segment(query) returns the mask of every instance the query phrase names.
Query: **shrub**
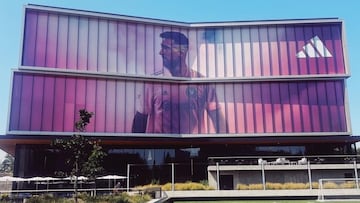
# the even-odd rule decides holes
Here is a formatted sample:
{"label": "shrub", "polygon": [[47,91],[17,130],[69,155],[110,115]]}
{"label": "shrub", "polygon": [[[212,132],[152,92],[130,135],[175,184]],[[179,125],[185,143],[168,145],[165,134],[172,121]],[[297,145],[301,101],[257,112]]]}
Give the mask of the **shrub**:
{"label": "shrub", "polygon": [[[266,188],[267,189],[272,190],[291,189],[309,189],[310,187],[309,183],[292,183],[294,182],[286,183],[273,183],[269,182],[265,184]],[[237,184],[236,189],[239,190],[261,190],[263,189],[263,185],[261,184],[248,184],[250,185],[244,184]],[[318,184],[317,182],[313,182],[312,185],[313,189],[318,188]]]}
{"label": "shrub", "polygon": [[[112,195],[95,196],[93,197],[85,193],[81,193],[78,197],[78,202],[81,203],[89,202],[96,203],[143,203],[148,202],[152,198],[148,195],[128,195],[127,193],[111,194]],[[44,194],[46,195],[34,196],[30,198],[25,202],[30,203],[55,203],[53,202],[60,203],[72,203],[74,202],[74,198],[59,198],[48,195]]]}
{"label": "shrub", "polygon": [[284,183],[283,186],[284,189],[308,189],[309,187],[304,183],[295,183],[289,182],[291,183]]}
{"label": "shrub", "polygon": [[249,190],[262,190],[263,189],[263,185],[261,184],[250,184],[249,186]]}
{"label": "shrub", "polygon": [[167,191],[171,191],[172,189],[172,184],[170,183],[166,183],[166,184],[162,186],[162,190]]}
{"label": "shrub", "polygon": [[1,202],[6,201],[8,201],[10,198],[9,193],[1,193],[0,196],[0,200]]}
{"label": "shrub", "polygon": [[[198,183],[188,181],[190,182],[180,183],[175,183],[175,190],[214,190],[214,188],[208,185],[207,182]],[[167,183],[162,186],[161,185],[162,190],[167,191],[171,191],[172,189],[172,185],[171,183]]]}
{"label": "shrub", "polygon": [[266,183],[266,189],[280,190],[283,189],[283,184],[279,183]]}
{"label": "shrub", "polygon": [[323,188],[328,189],[337,189],[338,187],[338,185],[336,183],[332,182],[326,182],[323,184]]}
{"label": "shrub", "polygon": [[353,181],[347,181],[343,183],[339,186],[339,188],[346,189],[351,189],[356,188],[356,183]]}
{"label": "shrub", "polygon": [[237,184],[236,189],[239,190],[249,190],[249,186],[245,184]]}
{"label": "shrub", "polygon": [[[312,182],[312,189],[318,189],[319,187],[319,183],[317,182]],[[306,188],[310,188],[310,184],[308,183],[306,183]]]}
{"label": "shrub", "polygon": [[[42,194],[44,195],[39,195],[33,196],[26,200],[27,203],[54,203],[52,202],[61,203],[72,203],[74,202],[73,198],[64,198],[54,197],[53,195],[49,194]],[[79,202],[81,202],[80,200]]]}

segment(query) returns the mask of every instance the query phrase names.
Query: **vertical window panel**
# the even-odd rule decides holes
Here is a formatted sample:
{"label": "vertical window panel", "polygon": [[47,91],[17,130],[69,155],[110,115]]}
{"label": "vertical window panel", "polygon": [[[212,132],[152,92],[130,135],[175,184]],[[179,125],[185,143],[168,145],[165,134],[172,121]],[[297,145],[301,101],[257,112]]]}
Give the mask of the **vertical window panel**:
{"label": "vertical window panel", "polygon": [[206,76],[207,74],[207,44],[205,40],[205,33],[207,32],[201,29],[197,31],[198,48],[197,53],[197,69],[202,75]]}
{"label": "vertical window panel", "polygon": [[292,118],[291,118],[293,125],[293,131],[296,132],[302,132],[303,129],[302,124],[303,117],[302,116],[300,104],[299,97],[298,83],[294,82],[293,82],[289,83],[290,104],[291,106]]}
{"label": "vertical window panel", "polygon": [[235,100],[235,93],[234,95],[235,84],[224,84],[224,87],[225,101],[224,101],[226,109],[224,113],[227,124],[229,129],[229,133],[231,134],[239,132],[238,131],[237,121],[236,112],[236,106],[237,102]]}
{"label": "vertical window panel", "polygon": [[261,55],[261,59],[260,57],[261,64],[262,76],[271,76],[271,72],[270,67],[271,69],[270,62],[270,53],[269,46],[268,31],[266,27],[264,28],[260,27],[259,30],[259,36]]}
{"label": "vertical window panel", "polygon": [[261,84],[261,88],[262,90],[261,95],[263,107],[263,114],[264,120],[263,120],[265,128],[265,133],[271,133],[275,132],[274,126],[273,113],[273,107],[271,91],[271,84],[266,82]]}
{"label": "vertical window panel", "polygon": [[35,51],[37,35],[37,14],[32,12],[28,12],[26,15],[25,28],[23,40],[24,40],[23,47],[23,53],[22,64],[26,66],[34,66],[35,64],[35,55],[36,51]]}
{"label": "vertical window panel", "polygon": [[108,30],[109,22],[106,20],[99,20],[99,26],[98,45],[98,67],[97,71],[102,72],[108,72],[108,40],[109,42],[108,35]]}
{"label": "vertical window panel", "polygon": [[36,29],[37,34],[36,38],[35,61],[35,66],[45,67],[46,53],[47,51],[46,49],[47,37],[48,19],[48,15],[45,13],[39,13],[38,16],[37,31]]}
{"label": "vertical window panel", "polygon": [[86,79],[84,78],[78,77],[80,78],[76,78],[75,96],[75,113],[78,114],[80,109],[84,109],[86,106]]}
{"label": "vertical window panel", "polygon": [[256,83],[251,86],[253,86],[252,90],[253,94],[254,112],[254,119],[255,129],[256,133],[264,133],[265,131],[266,125],[264,121],[264,112],[262,98],[262,91],[260,83]]}
{"label": "vertical window panel", "polygon": [[[88,79],[86,85],[86,107],[87,111],[97,113],[96,110],[96,97],[97,87],[96,85],[97,83],[95,79]],[[91,132],[95,132],[95,123],[97,122],[98,118],[96,115],[93,120],[91,121],[87,127],[87,131]],[[119,101],[121,101],[120,99]]]}
{"label": "vertical window panel", "polygon": [[79,18],[79,20],[78,27],[79,25],[78,32],[78,44],[77,67],[78,70],[87,70],[88,68],[89,47],[90,42],[89,39],[90,32],[89,29],[89,19],[87,18]]}
{"label": "vertical window panel", "polygon": [[135,61],[136,67],[136,74],[140,75],[144,75],[146,74],[145,67],[145,42],[146,38],[145,33],[145,26],[141,24],[138,24],[136,27],[136,57]]}
{"label": "vertical window panel", "polygon": [[271,86],[271,96],[273,112],[274,126],[274,132],[284,132],[283,126],[282,124],[283,120],[282,113],[282,109],[280,93],[280,85],[277,83],[272,83]]}
{"label": "vertical window panel", "polygon": [[318,102],[318,93],[316,89],[316,84],[313,82],[309,82],[308,84],[309,104],[311,113],[312,125],[312,130],[316,132],[320,132],[321,130],[320,111]]}
{"label": "vertical window panel", "polygon": [[237,132],[240,133],[246,133],[245,124],[245,117],[244,100],[243,85],[237,84],[234,87],[234,96],[236,107],[235,117],[236,115],[236,122]]}
{"label": "vertical window panel", "polygon": [[75,118],[76,120],[78,119],[74,116],[79,114],[75,113],[75,105],[76,85],[76,80],[73,78],[68,77],[66,78],[65,79],[65,100],[64,119],[67,121],[65,122],[64,123],[64,131],[69,132],[71,132],[75,130],[74,128]]}
{"label": "vertical window panel", "polygon": [[[322,31],[322,27],[317,26],[313,26],[313,37],[318,36],[321,41],[316,41],[314,44],[314,45],[319,53],[320,57],[315,58],[314,62],[317,69],[316,75],[317,74],[328,74],[328,67],[326,63],[328,57],[327,51],[329,50],[325,50],[327,46],[325,43],[326,41],[326,39],[323,32]],[[322,45],[324,46],[321,46]]]}
{"label": "vertical window panel", "polygon": [[345,100],[344,102],[345,96],[344,98],[345,90],[344,84],[343,82],[341,83],[336,83],[335,86],[335,90],[337,97],[337,103],[339,115],[339,119],[340,121],[338,125],[339,131],[346,131],[347,129],[346,123],[347,123],[346,113],[344,104]]}
{"label": "vertical window panel", "polygon": [[286,36],[288,48],[289,66],[290,66],[289,69],[290,75],[296,75],[300,74],[298,65],[298,61],[301,60],[296,57],[296,55],[301,48],[297,46],[297,43],[295,35],[295,30],[293,26],[287,26],[286,29]]}
{"label": "vertical window panel", "polygon": [[[95,106],[96,108],[95,113],[96,117],[95,128],[95,132],[105,132],[105,128],[106,118],[105,112],[106,114],[106,81],[102,79],[98,79],[96,82],[96,95]],[[131,89],[134,90],[134,88]]]}
{"label": "vertical window panel", "polygon": [[115,131],[115,124],[116,118],[115,120],[116,114],[115,116],[116,110],[115,112],[116,106],[116,82],[113,80],[104,81],[106,82],[106,91],[105,96],[106,94],[105,103],[105,132],[114,133]]}
{"label": "vertical window panel", "polygon": [[299,95],[301,111],[302,116],[303,120],[303,132],[310,132],[312,131],[312,127],[311,125],[312,121],[312,117],[310,114],[310,107],[309,100],[308,89],[307,83],[299,83]]}
{"label": "vertical window panel", "polygon": [[55,78],[53,77],[45,77],[44,79],[44,83],[42,88],[43,92],[42,116],[42,121],[41,119],[42,125],[42,129],[40,130],[47,131],[52,131],[53,129],[54,107],[55,83]]}
{"label": "vertical window panel", "polygon": [[68,52],[67,54],[68,48],[68,17],[64,16],[59,16],[59,24],[58,41],[57,60],[57,68],[66,68],[67,66],[67,60]]}
{"label": "vertical window panel", "polygon": [[[217,109],[218,113],[216,121],[216,125],[219,126],[219,129],[217,129],[215,128],[213,133],[216,133],[216,130],[220,130],[219,131],[219,132],[224,133],[224,131],[220,131],[222,129],[226,129],[226,126],[224,126],[223,119],[225,119],[228,112],[227,105],[228,104],[226,92],[225,88],[225,84],[221,83],[217,83],[216,85],[215,94],[216,99],[215,102],[217,102],[218,106],[219,107]],[[226,123],[226,120],[225,121]]]}
{"label": "vertical window panel", "polygon": [[57,132],[61,132],[65,129],[63,128],[64,124],[65,119],[66,120],[64,116],[65,106],[64,107],[65,95],[65,78],[63,77],[56,77],[55,80],[55,90],[54,107],[54,115],[56,115],[54,118],[53,123],[53,127],[54,125],[53,131]]}
{"label": "vertical window panel", "polygon": [[327,100],[329,105],[329,117],[331,129],[333,131],[339,131],[340,128],[337,127],[340,123],[339,113],[337,103],[337,97],[339,97],[340,96],[338,92],[336,92],[335,83],[336,82],[331,81],[326,83],[327,96]]}
{"label": "vertical window panel", "polygon": [[269,33],[270,51],[270,56],[271,62],[270,66],[271,70],[271,74],[274,76],[278,76],[280,75],[280,71],[279,52],[277,35],[277,31],[276,27],[269,27],[268,31]]}
{"label": "vertical window panel", "polygon": [[23,80],[23,76],[14,73],[13,76],[12,93],[11,102],[10,117],[9,130],[17,130],[19,129],[19,125],[18,125],[21,119],[20,114],[22,99],[21,95],[22,95]]}
{"label": "vertical window panel", "polygon": [[98,19],[89,19],[89,35],[88,33],[89,38],[88,43],[89,41],[88,50],[88,64],[87,66],[89,71],[93,72],[98,70],[98,59],[99,55],[98,50],[99,30],[99,23]]}
{"label": "vertical window panel", "polygon": [[[305,49],[304,49],[308,56],[305,60],[306,60],[308,68],[308,74],[309,74],[313,75],[318,74],[319,71],[317,66],[319,57],[320,55],[319,51],[314,43],[312,43],[312,40],[314,40],[315,35],[313,28],[315,27],[311,26],[304,26],[304,35]],[[315,52],[312,54],[310,53]]]}
{"label": "vertical window panel", "polygon": [[206,43],[207,57],[206,70],[206,76],[210,78],[212,78],[216,77],[216,31],[214,30],[211,31],[214,32],[213,36],[211,36],[211,41]]}
{"label": "vertical window panel", "polygon": [[[154,40],[154,48],[155,62],[154,64],[155,72],[161,71],[164,72],[164,70],[162,58],[160,55],[160,54],[162,39],[160,36],[160,32],[161,34],[164,30],[164,28],[162,27],[155,27],[154,33],[155,31]],[[152,75],[154,73],[153,71]]]}
{"label": "vertical window panel", "polygon": [[281,102],[282,114],[283,131],[286,132],[293,132],[293,122],[292,124],[293,114],[292,116],[291,112],[290,99],[291,101],[290,94],[288,84],[289,83],[280,83],[280,98]]}
{"label": "vertical window panel", "polygon": [[148,25],[146,25],[145,28],[145,54],[145,74],[148,75],[153,75],[155,72],[155,57],[157,54],[157,50],[155,50],[155,44],[154,46],[155,39],[154,26]]}
{"label": "vertical window panel", "polygon": [[243,60],[242,55],[243,57],[242,45],[241,32],[240,28],[235,28],[233,30],[234,56],[234,71],[235,77],[241,77],[245,74],[243,74],[244,70],[243,64]]}
{"label": "vertical window panel", "polygon": [[225,53],[224,30],[222,29],[218,29],[216,30],[215,53],[215,77],[224,77],[225,75]]}
{"label": "vertical window panel", "polygon": [[127,42],[126,51],[127,55],[126,62],[126,73],[129,74],[136,74],[136,51],[137,53],[136,46],[137,41],[136,36],[136,32],[137,28],[136,25],[128,23],[126,27],[127,29],[127,34],[126,32],[127,37],[126,42]]}
{"label": "vertical window panel", "polygon": [[[163,121],[164,129],[168,128],[170,125],[172,130],[173,129],[172,133],[184,133],[188,134],[191,133],[190,127],[196,120],[190,121],[191,116],[191,109],[196,107],[190,107],[191,101],[190,95],[189,91],[197,91],[195,86],[191,84],[184,84],[179,85],[179,89],[177,91],[171,90],[171,97],[167,98],[166,92],[170,89],[170,85],[163,83],[162,87],[164,92],[163,97],[163,101],[168,101],[169,98],[172,106],[171,111],[164,114]],[[167,117],[169,113],[171,116]],[[196,94],[192,97],[197,96]],[[166,109],[163,110],[166,111]]]}
{"label": "vertical window panel", "polygon": [[[136,87],[134,82],[126,82],[125,85],[125,97],[123,97],[123,100],[125,100],[125,115],[135,115],[135,113],[134,108],[129,108],[129,107],[134,105],[135,97],[136,99],[135,91],[134,91]],[[125,116],[124,124],[126,133],[131,132],[132,116]]]}
{"label": "vertical window panel", "polygon": [[332,57],[326,57],[324,60],[324,64],[322,65],[326,67],[323,68],[326,69],[326,74],[336,74],[335,59],[336,57],[334,48],[333,39],[331,35],[331,27],[329,26],[323,26],[322,28],[323,38],[322,42],[323,41],[325,46],[329,51],[331,53]]}
{"label": "vertical window panel", "polygon": [[[303,27],[295,27],[295,37],[297,44],[297,52],[301,52],[301,51],[305,53],[306,55],[306,50],[304,47],[306,43],[306,42],[304,39],[304,31]],[[304,75],[308,74],[307,60],[304,58],[298,58],[299,64],[299,73],[300,75]]]}
{"label": "vertical window panel", "polygon": [[127,104],[125,98],[126,89],[125,91],[126,85],[124,81],[117,81],[116,84],[116,96],[115,98],[116,102],[116,106],[115,113],[116,111],[115,129],[116,131],[114,132],[125,132],[125,125],[126,111],[125,111]]}
{"label": "vertical window panel", "polygon": [[278,26],[276,30],[277,30],[278,41],[279,51],[279,61],[280,75],[284,75],[285,76],[290,75],[289,66],[289,58],[295,57],[289,55],[288,50],[287,43],[288,41],[285,28],[281,26],[282,27]]}
{"label": "vertical window panel", "polygon": [[198,72],[199,72],[198,61],[197,55],[198,55],[198,46],[197,34],[197,30],[190,30],[188,33],[189,46],[188,53],[188,66],[189,68]]}
{"label": "vertical window panel", "polygon": [[325,90],[327,90],[326,87],[327,82],[320,82],[322,83],[317,83],[317,88],[319,101],[320,109],[320,116],[322,127],[322,131],[329,132],[331,132],[332,131],[330,122],[329,117],[330,119],[329,107],[327,94],[329,94],[330,93]]}
{"label": "vertical window panel", "polygon": [[346,73],[345,70],[344,54],[343,56],[344,51],[342,45],[342,35],[340,32],[339,26],[331,26],[332,39],[334,39],[334,54],[333,54],[336,60],[336,66],[338,75],[339,74]]}
{"label": "vertical window panel", "polygon": [[253,71],[252,76],[253,76],[257,77],[262,76],[263,73],[261,67],[261,62],[260,60],[262,56],[261,54],[259,34],[259,28],[257,27],[251,27],[250,30],[251,47],[252,69]]}
{"label": "vertical window panel", "polygon": [[120,22],[119,24],[118,22],[118,45],[117,49],[118,53],[117,60],[117,67],[118,73],[122,73],[123,74],[128,72],[126,72],[127,68],[127,28],[126,23],[124,23]]}
{"label": "vertical window panel", "polygon": [[44,88],[43,90],[44,84],[44,77],[42,76],[34,76],[33,83],[32,97],[31,106],[30,130],[35,131],[40,131],[42,126],[41,121],[42,123],[43,117],[42,119],[43,103],[44,97],[43,99]]}
{"label": "vertical window panel", "polygon": [[30,129],[31,115],[32,100],[32,96],[33,92],[32,93],[33,87],[33,76],[29,75],[25,75],[23,76],[22,91],[21,100],[22,100],[20,108],[20,115],[21,121],[19,124],[19,129],[21,130],[25,130],[25,131]]}
{"label": "vertical window panel", "polygon": [[57,57],[56,59],[57,52],[58,40],[58,15],[49,14],[48,19],[47,39],[46,46],[46,62],[45,66],[48,67],[54,68],[56,67],[56,63]]}
{"label": "vertical window panel", "polygon": [[252,64],[251,45],[250,28],[242,28],[241,31],[243,51],[242,54],[243,52],[244,75],[245,77],[249,77],[253,76]]}
{"label": "vertical window panel", "polygon": [[224,50],[225,68],[225,73],[226,73],[225,77],[233,77],[235,76],[234,71],[234,62],[233,55],[234,51],[233,50],[233,46],[234,42],[232,38],[232,29],[229,28],[224,30],[224,39],[225,45]]}
{"label": "vertical window panel", "polygon": [[108,50],[107,49],[108,55],[108,57],[107,72],[112,73],[116,73],[117,71],[117,55],[118,35],[118,30],[117,23],[113,21],[109,21],[108,30],[107,40],[107,44]]}
{"label": "vertical window panel", "polygon": [[71,16],[70,18],[69,16],[69,22],[68,39],[67,62],[67,66],[66,68],[75,70],[78,69],[78,60],[79,32],[79,21],[78,17]]}
{"label": "vertical window panel", "polygon": [[249,83],[247,83],[243,85],[244,106],[245,118],[246,127],[245,125],[246,133],[255,133],[255,121],[254,123],[255,117],[254,113],[253,104],[252,85]]}

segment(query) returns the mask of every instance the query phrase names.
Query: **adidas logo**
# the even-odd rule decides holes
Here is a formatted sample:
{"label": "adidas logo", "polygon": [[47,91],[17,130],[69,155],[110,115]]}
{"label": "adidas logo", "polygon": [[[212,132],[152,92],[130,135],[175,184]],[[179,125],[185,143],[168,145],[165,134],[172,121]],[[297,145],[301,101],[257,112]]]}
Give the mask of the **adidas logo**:
{"label": "adidas logo", "polygon": [[315,36],[306,44],[302,47],[302,50],[297,53],[296,56],[298,58],[304,58],[311,57],[309,58],[328,57],[332,57],[332,55],[329,50],[325,47],[323,43],[318,36]]}

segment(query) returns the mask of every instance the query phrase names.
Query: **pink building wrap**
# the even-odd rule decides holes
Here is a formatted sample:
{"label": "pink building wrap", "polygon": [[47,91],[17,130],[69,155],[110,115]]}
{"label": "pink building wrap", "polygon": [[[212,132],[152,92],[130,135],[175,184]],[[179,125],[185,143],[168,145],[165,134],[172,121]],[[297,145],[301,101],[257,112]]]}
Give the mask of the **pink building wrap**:
{"label": "pink building wrap", "polygon": [[[147,88],[160,88],[162,94],[177,95],[170,98],[169,115],[157,118],[164,124],[166,118],[173,121],[167,125],[182,129],[169,134],[216,134],[216,123],[220,125],[221,115],[226,119],[226,133],[235,135],[294,134],[349,132],[346,105],[346,84],[344,79],[348,77],[349,72],[346,66],[343,45],[342,21],[336,20],[328,20],[312,22],[299,20],[293,23],[275,22],[241,23],[228,26],[196,26],[176,25],[164,22],[148,22],[115,16],[78,13],[65,10],[43,10],[35,8],[26,8],[21,65],[20,69],[14,72],[9,123],[9,132],[75,132],[74,123],[78,118],[78,111],[83,108],[96,113],[86,132],[118,134],[131,133],[134,116],[139,108],[139,103],[149,102],[144,96]],[[159,36],[163,31],[173,31],[182,33],[188,38],[189,44],[186,61],[190,69],[198,72],[202,77],[174,78],[166,74],[160,53],[162,40]],[[198,110],[205,100],[217,102],[206,110],[217,109],[221,112],[213,122],[208,116],[209,112]],[[216,94],[212,99],[209,93],[201,94],[211,88]],[[183,122],[191,122],[192,117],[197,119],[195,127]],[[193,105],[183,104],[187,97],[191,98]]]}

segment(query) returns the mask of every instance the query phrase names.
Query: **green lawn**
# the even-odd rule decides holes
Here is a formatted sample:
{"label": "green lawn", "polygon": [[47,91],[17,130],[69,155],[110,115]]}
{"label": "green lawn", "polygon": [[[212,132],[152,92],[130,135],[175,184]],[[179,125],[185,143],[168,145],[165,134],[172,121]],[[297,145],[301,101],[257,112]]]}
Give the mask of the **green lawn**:
{"label": "green lawn", "polygon": [[[174,201],[174,203],[318,203],[322,201],[312,200],[231,200],[227,201],[223,200],[225,201]],[[359,200],[355,201],[346,200],[342,201],[336,201],[330,200],[332,201],[326,201],[324,202],[339,203],[358,203],[360,202]]]}

